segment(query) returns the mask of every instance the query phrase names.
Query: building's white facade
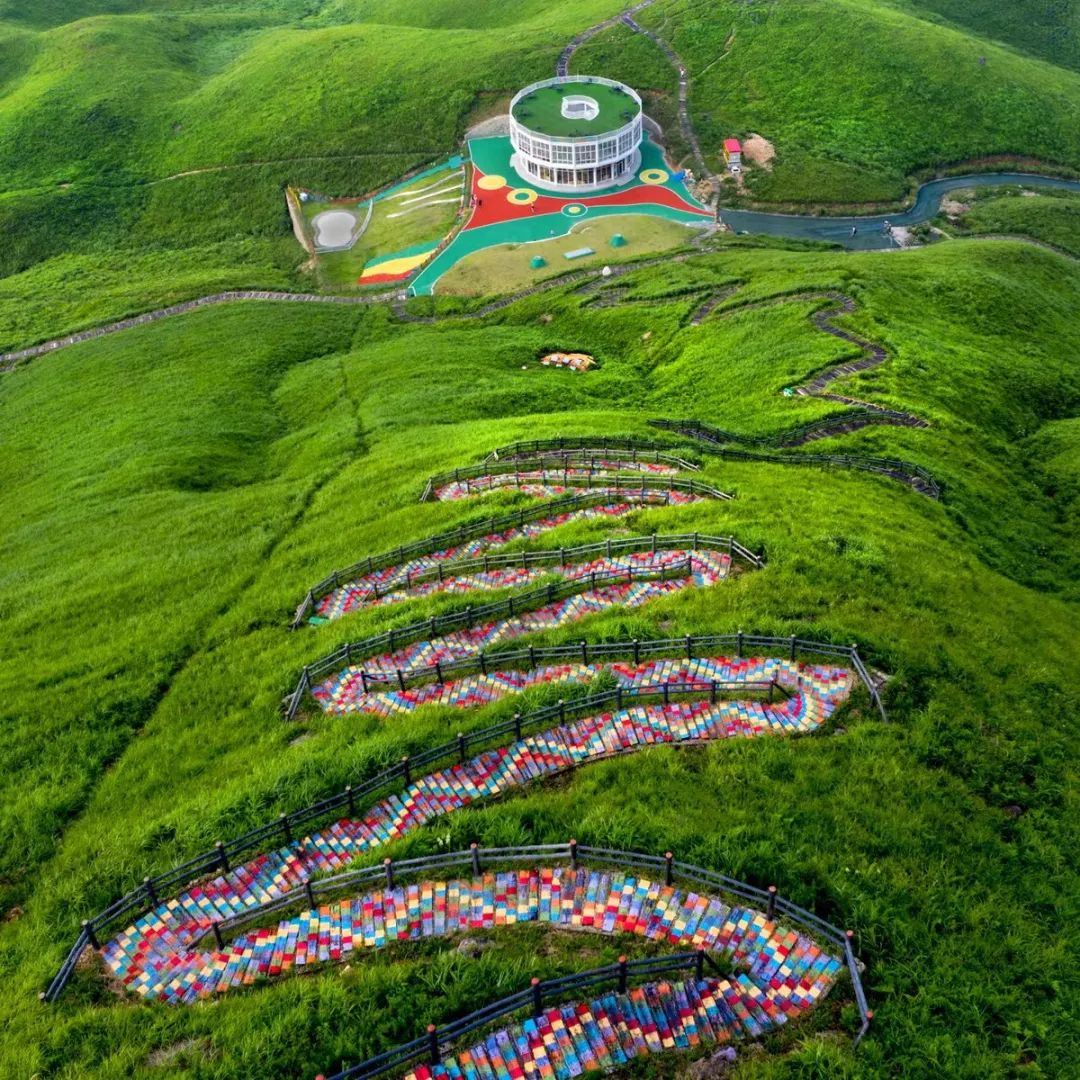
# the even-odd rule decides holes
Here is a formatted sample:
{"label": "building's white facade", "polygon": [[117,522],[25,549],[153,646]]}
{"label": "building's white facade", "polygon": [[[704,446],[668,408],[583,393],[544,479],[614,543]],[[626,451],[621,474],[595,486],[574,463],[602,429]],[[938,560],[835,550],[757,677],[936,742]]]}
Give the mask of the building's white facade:
{"label": "building's white facade", "polygon": [[[511,102],[509,123],[511,141],[515,151],[511,163],[520,175],[539,188],[561,194],[586,194],[631,180],[641,164],[642,118],[641,98],[632,89],[616,81],[597,77],[569,77],[555,78],[532,84],[519,91]],[[570,116],[576,113],[589,120],[595,116],[595,103],[588,96],[589,83],[622,88],[633,104],[636,115],[624,125],[596,135],[569,137],[552,136],[531,130],[514,119],[514,108],[522,98],[539,89],[551,86],[573,84],[576,93],[568,93],[563,100],[563,115]]]}

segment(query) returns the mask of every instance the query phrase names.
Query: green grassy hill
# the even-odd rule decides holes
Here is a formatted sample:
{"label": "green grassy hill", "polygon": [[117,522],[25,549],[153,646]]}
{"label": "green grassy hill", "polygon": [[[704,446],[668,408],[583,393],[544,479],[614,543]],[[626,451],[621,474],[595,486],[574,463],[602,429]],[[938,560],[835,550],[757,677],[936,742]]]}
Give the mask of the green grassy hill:
{"label": "green grassy hill", "polygon": [[[694,414],[740,430],[768,431],[830,411],[825,402],[781,397],[778,388],[845,355],[846,348],[812,328],[806,304],[769,307],[686,326],[687,288],[740,281],[739,299],[839,286],[859,299],[849,326],[888,345],[895,358],[843,389],[924,414],[932,429],[867,429],[832,445],[908,457],[932,468],[948,492],[940,505],[881,477],[708,460],[704,477],[739,493],[735,503],[643,513],[644,528],[732,532],[769,552],[768,568],[715,591],[597,617],[553,636],[560,640],[751,629],[858,641],[892,676],[889,725],[853,713],[842,736],[655,753],[582,770],[561,785],[460,814],[403,849],[428,851],[434,843],[544,841],[574,835],[607,844],[675,849],[738,874],[773,875],[792,896],[856,929],[870,967],[876,1035],[854,1056],[805,1029],[782,1066],[763,1063],[739,1075],[925,1075],[1066,1075],[1072,1055],[1067,1003],[1076,975],[1050,912],[1078,886],[1070,858],[1072,749],[1059,719],[1076,710],[1076,464],[1068,432],[1080,395],[1075,364],[1080,271],[1063,257],[1009,243],[972,241],[896,257],[732,251],[632,277],[631,295],[678,294],[658,307],[632,303],[590,314],[577,297],[541,296],[482,322],[415,327],[390,324],[383,311],[246,304],[201,312],[57,353],[3,379],[3,606],[9,631],[0,694],[11,739],[3,819],[7,905],[21,912],[0,929],[7,972],[2,1008],[12,1019],[4,1075],[159,1075],[147,1055],[192,1040],[196,1076],[241,1077],[266,1067],[307,1076],[337,1058],[379,1048],[521,982],[536,966],[508,937],[476,967],[451,951],[439,953],[437,997],[418,953],[281,983],[208,1008],[124,1008],[86,976],[53,1008],[35,1002],[82,916],[148,873],[358,776],[375,764],[507,711],[417,713],[406,725],[322,716],[301,744],[278,714],[279,699],[301,664],[386,622],[371,612],[291,635],[284,623],[305,587],[332,567],[463,519],[474,510],[415,502],[426,475],[519,436],[643,432],[651,415]],[[543,370],[532,361],[546,346],[586,343],[603,365],[586,376]],[[417,600],[392,612],[397,624],[446,605]],[[566,530],[567,543],[603,534],[597,524]],[[554,972],[576,962],[556,952],[541,963]]]}
{"label": "green grassy hill", "polygon": [[751,176],[751,192],[760,199],[812,203],[889,201],[903,194],[905,176],[920,169],[1001,154],[1026,155],[1075,166],[1080,148],[1080,74],[871,0],[847,0],[825,5],[809,0],[772,5],[696,4],[681,0],[666,0],[641,12],[640,22],[662,32],[687,63],[693,82],[690,109],[705,151],[714,163],[724,136],[756,131],[774,144],[778,153],[772,171]]}
{"label": "green grassy hill", "polygon": [[1012,45],[1021,50],[1073,69],[1080,68],[1080,8],[1071,0],[1022,0],[1002,5],[992,0],[911,0],[910,8],[925,17],[936,15],[981,36]]}
{"label": "green grassy hill", "polygon": [[[8,0],[0,9],[0,230],[0,350],[111,319],[223,287],[305,285],[301,251],[292,240],[282,192],[286,183],[359,195],[455,148],[482,93],[503,95],[551,71],[560,48],[574,32],[619,10],[620,0],[520,5],[340,1],[299,5],[267,0],[207,2],[32,4]],[[644,24],[659,28],[690,65],[692,117],[712,161],[724,136],[756,130],[777,147],[774,169],[749,174],[751,192],[757,199],[816,203],[894,200],[905,192],[905,175],[937,164],[1014,153],[1080,168],[1080,74],[1061,66],[872,0],[774,5],[702,4],[661,0],[638,15]],[[686,151],[676,131],[673,73],[652,43],[617,27],[585,46],[574,63],[643,87],[677,157]]]}
{"label": "green grassy hill", "polygon": [[[318,713],[290,726],[280,706],[302,667],[345,641],[467,605],[470,597],[421,597],[290,633],[287,622],[307,588],[335,567],[479,517],[477,503],[419,503],[425,479],[518,438],[657,434],[648,419],[689,415],[752,438],[838,414],[843,403],[781,392],[856,356],[857,348],[814,327],[819,303],[792,295],[840,291],[857,305],[835,323],[887,350],[886,362],[831,384],[830,390],[925,419],[926,428],[874,425],[809,444],[803,451],[893,457],[928,468],[943,489],[938,502],[880,474],[702,457],[701,477],[738,498],[634,512],[627,529],[731,534],[768,556],[765,569],[532,637],[537,644],[749,631],[853,643],[886,675],[887,725],[858,700],[813,736],[650,749],[459,811],[387,850],[396,856],[468,846],[566,840],[662,852],[765,884],[855,933],[876,1020],[854,1051],[855,1013],[843,987],[807,1020],[740,1058],[735,1078],[1068,1077],[1080,1070],[1076,961],[1076,750],[1080,576],[1080,271],[1075,196],[985,190],[945,230],[958,237],[912,251],[854,255],[734,237],[618,278],[610,307],[560,286],[474,319],[481,298],[416,301],[433,323],[401,322],[386,305],[229,303],[42,355],[0,378],[0,727],[6,735],[0,823],[0,1076],[19,1079],[306,1076],[384,1049],[528,983],[614,958],[554,934],[496,932],[479,958],[446,943],[410,945],[189,1008],[123,1001],[87,966],[56,1005],[37,1001],[85,918],[149,875],[423,748],[550,698],[546,687],[470,712],[435,706],[393,721]],[[506,3],[422,0],[0,0],[0,352],[225,288],[313,289],[282,196],[286,183],[357,196],[455,148],[471,121],[521,84],[548,74],[569,37],[621,10],[623,0]],[[751,3],[660,0],[635,16],[677,48],[691,74],[690,112],[709,156],[727,133],[757,131],[776,146],[774,168],[747,174],[754,199],[814,203],[896,200],[919,170],[1006,153],[1080,168],[1080,101],[1075,12],[1068,4],[935,0]],[[572,65],[639,85],[679,156],[674,73],[654,44],[620,25],[584,45]],[[584,375],[539,366],[552,349],[587,350],[600,365]],[[569,546],[610,536],[611,521],[564,525],[548,540]],[[731,291],[699,326],[690,318],[716,290]],[[509,491],[484,501],[485,512],[527,504]],[[973,234],[1028,234],[1056,250]],[[678,1061],[652,1063],[642,1075],[684,1075]]]}
{"label": "green grassy hill", "polygon": [[1070,254],[1080,257],[1080,198],[1070,193],[1061,192],[1036,195],[1031,192],[1024,193],[1019,189],[1004,190],[991,188],[977,194],[974,190],[960,194],[961,205],[969,208],[954,219],[940,218],[939,223],[948,233],[956,235],[1003,234],[1030,236],[1053,245]]}

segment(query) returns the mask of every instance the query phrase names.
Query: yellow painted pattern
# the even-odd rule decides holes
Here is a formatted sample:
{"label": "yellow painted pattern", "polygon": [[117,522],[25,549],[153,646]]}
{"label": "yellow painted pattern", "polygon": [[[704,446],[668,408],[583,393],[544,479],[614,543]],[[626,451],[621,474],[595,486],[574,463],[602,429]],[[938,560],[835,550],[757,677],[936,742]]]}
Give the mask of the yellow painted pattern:
{"label": "yellow painted pattern", "polygon": [[360,280],[370,277],[385,275],[402,275],[407,273],[421,265],[429,258],[431,250],[420,253],[389,260],[365,267],[360,276]]}

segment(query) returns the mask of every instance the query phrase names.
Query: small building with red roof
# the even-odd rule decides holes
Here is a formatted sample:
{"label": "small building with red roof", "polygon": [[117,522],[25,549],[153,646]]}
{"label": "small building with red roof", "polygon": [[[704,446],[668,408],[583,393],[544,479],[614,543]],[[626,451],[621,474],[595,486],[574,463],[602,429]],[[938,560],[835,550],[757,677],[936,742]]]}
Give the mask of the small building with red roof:
{"label": "small building with red roof", "polygon": [[723,144],[723,151],[725,163],[730,166],[733,165],[741,165],[741,145],[738,139],[732,138],[727,138]]}

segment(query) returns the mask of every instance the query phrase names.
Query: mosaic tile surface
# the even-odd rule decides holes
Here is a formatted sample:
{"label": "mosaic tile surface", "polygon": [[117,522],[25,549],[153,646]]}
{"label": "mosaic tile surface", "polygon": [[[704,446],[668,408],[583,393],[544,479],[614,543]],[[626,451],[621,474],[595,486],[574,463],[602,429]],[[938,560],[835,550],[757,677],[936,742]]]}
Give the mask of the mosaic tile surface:
{"label": "mosaic tile surface", "polygon": [[[689,560],[689,573],[683,576],[659,580],[640,580],[589,588],[569,597],[512,616],[478,624],[437,638],[415,642],[393,652],[366,658],[361,667],[369,674],[384,673],[388,679],[397,671],[470,658],[499,644],[575,622],[588,616],[618,606],[632,608],[691,587],[706,587],[724,580],[728,574],[730,559],[725,553],[683,551],[643,555],[636,564],[639,570],[675,568]],[[337,673],[312,688],[312,696],[324,709],[341,698],[342,679],[351,676],[354,694],[361,668],[353,667]]]}
{"label": "mosaic tile surface", "polygon": [[637,494],[624,494],[622,501],[590,507],[581,510],[559,514],[480,537],[463,544],[434,550],[430,553],[359,577],[319,599],[316,604],[315,612],[320,618],[333,619],[374,601],[376,589],[381,594],[399,589],[413,577],[436,569],[444,563],[477,557],[515,540],[536,538],[568,522],[599,518],[615,519],[645,507],[656,505],[656,494],[646,491],[644,498]]}
{"label": "mosaic tile surface", "polygon": [[338,714],[360,711],[385,717],[408,712],[424,704],[448,705],[464,709],[486,705],[509,694],[547,683],[587,684],[604,671],[614,676],[615,685],[627,689],[649,686],[698,684],[707,689],[709,682],[773,682],[792,690],[807,688],[819,695],[831,695],[848,677],[846,671],[775,658],[716,658],[662,659],[641,663],[567,663],[541,666],[530,670],[495,670],[443,683],[432,683],[404,690],[371,688],[365,693],[360,666],[348,667],[319,688],[321,705],[327,713]]}
{"label": "mosaic tile surface", "polygon": [[[435,488],[432,493],[437,501],[449,501],[477,496],[489,491],[514,488],[533,496],[547,496],[566,495],[569,491],[582,489],[585,485],[571,481],[592,478],[614,477],[617,472],[625,472],[631,467],[630,463],[612,462],[606,467],[531,470],[514,473],[495,473],[447,483]],[[625,497],[630,480],[624,480],[618,489],[613,485],[609,488],[594,486],[588,490],[605,491],[617,498]],[[670,491],[670,503],[674,505],[695,501],[697,497],[684,492]],[[662,464],[638,463],[638,471],[649,473],[659,470],[677,472],[672,467]]]}
{"label": "mosaic tile surface", "polygon": [[[565,867],[511,870],[451,881],[429,881],[387,888],[300,912],[266,927],[245,932],[221,950],[202,947],[209,921],[258,904],[254,877],[243,878],[244,889],[232,894],[208,886],[145,919],[109,944],[105,952],[106,964],[126,987],[142,997],[176,1003],[191,1002],[322,963],[337,962],[363,949],[377,949],[398,941],[453,935],[461,932],[531,923],[608,935],[627,934],[669,944],[681,951],[703,948],[744,971],[761,1013],[781,1018],[812,1006],[829,988],[841,964],[812,940],[747,907],[729,905],[721,898],[615,871]],[[340,835],[322,840],[327,861],[342,843]]]}
{"label": "mosaic tile surface", "polygon": [[802,691],[778,705],[755,701],[694,702],[629,708],[591,716],[480,754],[470,760],[423,777],[368,809],[362,818],[339,820],[325,829],[263,855],[161,903],[105,946],[102,954],[107,967],[126,985],[142,996],[187,1002],[221,987],[252,981],[260,974],[276,974],[290,949],[299,958],[302,938],[303,962],[331,953],[333,935],[325,938],[315,915],[309,914],[306,929],[292,919],[284,931],[261,930],[248,934],[224,953],[201,953],[196,944],[214,922],[256,908],[303,885],[313,875],[341,869],[361,853],[379,847],[463,806],[592,761],[651,745],[809,731],[817,727],[849,693],[851,674],[839,669],[804,669]]}
{"label": "mosaic tile surface", "polygon": [[805,1011],[810,1005],[780,1005],[747,974],[731,978],[652,983],[630,989],[626,994],[611,992],[589,1001],[548,1008],[539,1015],[502,1029],[462,1051],[449,1050],[438,1065],[420,1065],[405,1075],[404,1080],[515,1080],[530,1076],[539,1080],[568,1080],[590,1070],[609,1071],[649,1055],[702,1046],[721,1046],[743,1038],[758,1038]]}

